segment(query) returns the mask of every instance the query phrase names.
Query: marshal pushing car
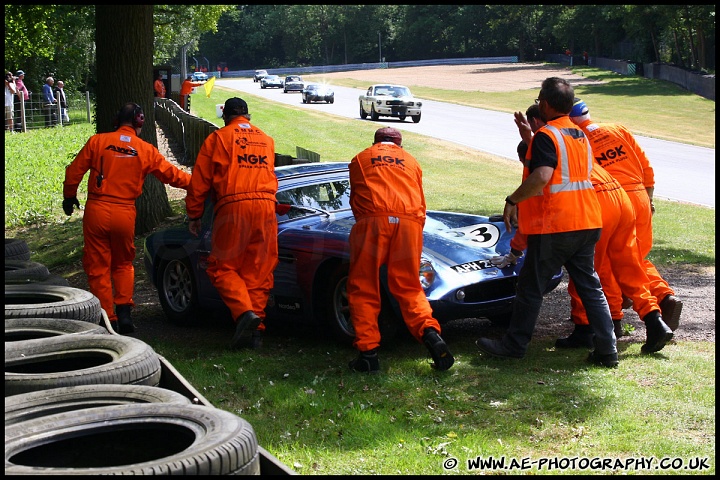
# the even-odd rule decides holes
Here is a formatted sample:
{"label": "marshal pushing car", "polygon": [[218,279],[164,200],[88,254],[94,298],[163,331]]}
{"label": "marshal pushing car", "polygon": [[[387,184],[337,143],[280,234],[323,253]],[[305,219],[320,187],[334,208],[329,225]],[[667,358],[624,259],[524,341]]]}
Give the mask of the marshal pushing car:
{"label": "marshal pushing car", "polygon": [[369,86],[365,94],[359,96],[360,118],[365,119],[370,116],[371,120],[376,121],[382,116],[393,117],[403,121],[408,117],[411,117],[414,123],[418,123],[421,119],[422,102],[414,98],[409,88],[401,85],[383,84]]}
{"label": "marshal pushing car", "polygon": [[[347,302],[346,285],[349,268],[349,232],[355,222],[351,207],[348,162],[321,162],[276,167],[275,172],[279,182],[278,203],[287,205],[287,213],[278,214],[279,263],[274,273],[274,283],[266,309],[267,321],[303,322],[330,329],[339,341],[348,342],[355,338]],[[455,319],[484,317],[494,321],[506,321],[511,311],[517,278],[522,262],[501,269],[492,265],[489,258],[508,252],[514,231],[507,233],[501,215],[490,217],[439,211],[427,211],[422,257],[418,264],[418,275],[436,318],[442,323]],[[144,243],[144,265],[158,293],[160,303],[168,320],[176,324],[200,323],[209,310],[226,311],[228,321],[233,320],[206,274],[213,217],[211,205],[206,205],[201,234],[197,238],[189,233],[187,223],[149,234]],[[385,292],[380,322],[384,340],[403,327],[395,299],[389,294],[385,277],[383,284]],[[562,278],[561,270],[552,283],[554,289]]]}

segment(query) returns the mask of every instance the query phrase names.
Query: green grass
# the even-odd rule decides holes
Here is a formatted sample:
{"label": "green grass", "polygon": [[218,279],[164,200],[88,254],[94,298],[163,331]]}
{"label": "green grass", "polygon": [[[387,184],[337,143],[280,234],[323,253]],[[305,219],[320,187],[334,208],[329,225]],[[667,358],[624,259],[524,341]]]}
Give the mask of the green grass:
{"label": "green grass", "polygon": [[[310,330],[269,334],[261,351],[227,351],[226,324],[219,334],[200,334],[214,325],[201,326],[192,343],[171,342],[163,334],[147,342],[169,361],[215,406],[238,414],[254,425],[260,444],[299,474],[515,474],[622,474],[715,473],[715,342],[676,342],[654,355],[640,355],[640,344],[620,342],[621,364],[615,371],[587,366],[582,351],[554,351],[551,339],[534,338],[526,359],[515,361],[481,359],[473,342],[485,328],[467,329],[452,322],[442,332],[457,360],[450,372],[433,372],[424,347],[404,337],[382,346],[380,376],[349,374],[346,363],[356,354],[352,348],[333,343]],[[35,260],[67,275],[81,274],[82,231],[79,216],[65,217],[61,208],[64,167],[92,133],[91,125],[73,125],[5,137],[6,173],[5,237],[20,236],[28,241]],[[403,143],[422,163],[428,208],[486,214],[500,212],[504,197],[519,183],[519,163],[407,132]],[[255,123],[275,138],[278,153],[294,154],[296,145],[321,153],[323,160],[347,160],[369,144],[376,126],[370,122],[333,118],[267,102],[245,93]],[[654,262],[658,266],[715,267],[715,209],[656,199]],[[558,457],[620,459],[653,457],[656,463],[648,470],[538,469],[537,462],[526,470],[470,469],[468,460],[503,457],[519,461]],[[209,98],[197,93],[192,99],[193,111],[218,124],[214,106],[235,93],[216,87]],[[708,458],[708,470],[660,469],[657,462],[664,457],[689,460]],[[519,99],[483,93],[486,102],[503,103],[516,110]],[[702,127],[695,116],[687,121],[701,137]],[[136,265],[137,282],[147,282],[142,266]],[[446,471],[442,465],[454,457],[460,464]],[[662,124],[658,131],[678,127],[679,121]],[[660,110],[674,110],[674,97],[668,94],[669,107]],[[182,212],[182,201],[171,202],[176,212]],[[619,112],[628,102],[624,99],[613,108]],[[700,144],[691,134],[687,141]],[[603,102],[593,99],[599,110]],[[142,237],[135,244],[142,249]],[[83,184],[79,197],[84,200]]]}

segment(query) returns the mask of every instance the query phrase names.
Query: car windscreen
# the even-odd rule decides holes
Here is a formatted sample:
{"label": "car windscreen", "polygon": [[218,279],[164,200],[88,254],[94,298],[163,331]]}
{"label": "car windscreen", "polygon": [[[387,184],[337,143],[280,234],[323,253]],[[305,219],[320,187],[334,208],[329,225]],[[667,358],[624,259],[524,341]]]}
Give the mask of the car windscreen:
{"label": "car windscreen", "polygon": [[291,209],[286,215],[279,217],[280,222],[284,219],[292,219],[316,214],[325,212],[330,213],[336,211],[350,209],[350,186],[349,179],[335,180],[309,185],[304,185],[279,191],[276,196],[279,203],[293,205],[306,208]]}

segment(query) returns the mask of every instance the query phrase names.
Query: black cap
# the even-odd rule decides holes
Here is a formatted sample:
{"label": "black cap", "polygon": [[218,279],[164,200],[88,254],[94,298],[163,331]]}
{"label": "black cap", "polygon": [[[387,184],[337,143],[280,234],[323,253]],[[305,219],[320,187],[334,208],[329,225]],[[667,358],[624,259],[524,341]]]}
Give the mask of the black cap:
{"label": "black cap", "polygon": [[236,97],[233,97],[226,100],[223,109],[223,117],[231,118],[240,115],[248,115],[248,106],[246,102],[240,98]]}

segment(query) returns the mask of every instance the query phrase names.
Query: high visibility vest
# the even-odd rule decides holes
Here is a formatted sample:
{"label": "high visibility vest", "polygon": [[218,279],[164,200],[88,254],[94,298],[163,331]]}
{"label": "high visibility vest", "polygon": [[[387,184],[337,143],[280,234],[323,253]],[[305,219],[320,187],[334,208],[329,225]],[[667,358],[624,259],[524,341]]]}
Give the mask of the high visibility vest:
{"label": "high visibility vest", "polygon": [[[549,135],[555,145],[558,162],[550,180],[539,194],[519,203],[518,208],[519,231],[526,235],[555,233],[591,229],[602,227],[602,213],[590,177],[593,164],[592,150],[584,133],[570,121],[568,115],[550,121],[537,132]],[[523,175],[523,180],[531,174],[526,160]],[[527,160],[531,157],[533,137],[529,146]]]}

